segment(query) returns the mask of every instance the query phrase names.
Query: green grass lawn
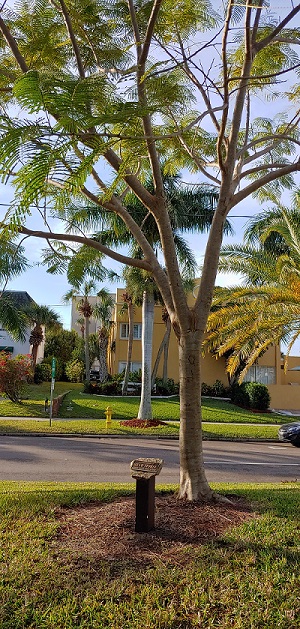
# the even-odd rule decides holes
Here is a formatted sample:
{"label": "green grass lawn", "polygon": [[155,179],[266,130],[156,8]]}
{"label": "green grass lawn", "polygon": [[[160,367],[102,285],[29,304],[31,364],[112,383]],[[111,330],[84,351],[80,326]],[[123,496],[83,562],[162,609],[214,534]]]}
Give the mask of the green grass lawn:
{"label": "green grass lawn", "polygon": [[[50,396],[48,383],[28,387],[28,398],[20,404],[15,404],[4,398],[0,399],[0,415],[8,419],[0,419],[0,434],[34,433],[58,434],[87,434],[91,435],[106,434],[133,435],[142,434],[146,436],[178,437],[179,431],[178,421],[180,416],[179,401],[178,396],[167,399],[153,398],[152,404],[154,417],[167,422],[167,425],[142,430],[121,426],[119,420],[130,419],[137,416],[139,401],[137,397],[106,397],[89,395],[82,393],[82,385],[78,384],[58,382],[55,386],[55,396],[70,390],[64,400],[59,412],[60,418],[53,418],[52,427],[49,426],[49,416],[45,413],[44,406],[45,398]],[[275,414],[253,413],[235,406],[228,402],[210,398],[204,398],[202,407],[204,439],[277,439],[277,429],[275,423],[279,425],[290,420],[290,418]],[[112,423],[110,428],[106,429],[105,412],[108,405],[112,408]],[[20,420],[9,420],[8,417],[20,417]],[[22,416],[33,419],[22,420]]]}
{"label": "green grass lawn", "polygon": [[[104,435],[110,434],[117,435],[137,435],[162,437],[171,437],[178,438],[179,434],[179,424],[173,424],[170,422],[166,425],[143,429],[122,426],[118,420],[112,421],[111,427],[107,430],[105,420],[53,420],[51,428],[48,421],[34,420],[0,420],[0,434],[28,434],[32,433],[49,434],[61,434]],[[203,433],[204,439],[261,439],[265,440],[270,439],[277,439],[278,428],[274,426],[260,425],[248,425],[238,424],[234,425],[222,424],[213,424],[203,422]]]}
{"label": "green grass lawn", "polygon": [[[217,491],[243,496],[254,506],[256,517],[237,527],[231,527],[219,538],[195,546],[182,538],[176,554],[164,560],[165,552],[163,542],[161,553],[150,555],[146,571],[144,564],[127,558],[102,558],[84,553],[81,549],[58,547],[55,542],[59,529],[59,509],[97,501],[106,502],[133,491],[132,486],[115,487],[97,484],[22,483],[0,482],[1,582],[0,625],[2,629],[184,629],[295,629],[299,627],[299,513],[300,499],[299,484],[255,485],[217,485]],[[84,525],[78,537],[84,534]]]}
{"label": "green grass lawn", "polygon": [[[138,412],[139,401],[138,397],[109,397],[90,395],[82,393],[82,384],[58,382],[55,386],[55,396],[70,390],[63,403],[60,410],[60,418],[99,419],[105,419],[105,411],[108,406],[112,407],[113,419],[130,419],[136,417]],[[254,413],[237,407],[228,402],[210,398],[204,398],[202,402],[203,414],[203,421],[208,422],[234,423],[245,424],[249,423],[256,424],[280,424],[290,421],[291,418],[273,413]],[[46,397],[50,398],[50,383],[44,383],[40,385],[32,385],[28,387],[27,398],[20,404],[15,404],[4,398],[0,398],[0,416],[6,417],[13,416],[45,418],[44,403]],[[178,396],[167,399],[157,398],[152,399],[153,416],[158,419],[166,421],[171,420],[180,420],[179,400]]]}

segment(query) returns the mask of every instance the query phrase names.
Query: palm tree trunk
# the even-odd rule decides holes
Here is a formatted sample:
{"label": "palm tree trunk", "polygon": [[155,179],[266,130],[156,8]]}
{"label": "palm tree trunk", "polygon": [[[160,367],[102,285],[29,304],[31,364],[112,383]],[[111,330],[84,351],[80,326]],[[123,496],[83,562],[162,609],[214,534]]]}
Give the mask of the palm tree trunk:
{"label": "palm tree trunk", "polygon": [[153,324],[154,322],[154,299],[153,295],[144,291],[143,296],[142,315],[143,315],[142,338],[142,382],[141,397],[138,415],[138,419],[152,419],[151,394],[151,379],[152,357]]}
{"label": "palm tree trunk", "polygon": [[171,326],[170,319],[168,319],[166,325],[166,329],[165,333],[158,350],[153,369],[152,374],[151,382],[152,383],[152,390],[155,384],[155,380],[157,376],[157,373],[161,357],[164,351],[164,366],[163,368],[165,373],[165,360],[166,350],[168,356],[168,348],[171,329]]}
{"label": "palm tree trunk", "polygon": [[169,346],[171,331],[171,322],[169,318],[168,317],[166,324],[167,329],[166,330],[165,339],[164,350],[163,371],[163,378],[162,376],[163,383],[167,383],[168,377],[168,362]]}
{"label": "palm tree trunk", "polygon": [[180,337],[179,345],[180,399],[180,436],[179,440],[180,458],[180,480],[179,497],[188,500],[212,500],[214,495],[208,484],[204,469],[202,446],[201,405],[200,350],[199,333],[190,331]]}
{"label": "palm tree trunk", "polygon": [[108,349],[108,332],[105,328],[101,328],[99,335],[99,377],[100,383],[107,381],[108,373],[107,357]]}
{"label": "palm tree trunk", "polygon": [[122,387],[122,396],[127,395],[128,384],[129,378],[130,368],[132,356],[133,340],[133,314],[134,310],[132,302],[128,300],[127,304],[128,308],[128,337],[127,356],[126,369],[125,367],[124,379]]}
{"label": "palm tree trunk", "polygon": [[29,340],[30,343],[32,343],[32,364],[34,370],[37,362],[38,350],[38,349],[41,344],[43,340],[43,333],[41,325],[37,323],[31,333]]}
{"label": "palm tree trunk", "polygon": [[89,317],[85,317],[85,369],[85,378],[88,383],[90,382],[90,367],[89,346]]}

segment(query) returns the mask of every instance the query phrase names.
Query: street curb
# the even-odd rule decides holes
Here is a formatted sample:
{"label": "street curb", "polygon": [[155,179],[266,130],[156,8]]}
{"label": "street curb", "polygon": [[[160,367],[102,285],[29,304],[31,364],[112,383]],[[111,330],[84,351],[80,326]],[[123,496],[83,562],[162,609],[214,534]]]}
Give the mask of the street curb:
{"label": "street curb", "polygon": [[[108,438],[113,439],[127,439],[162,440],[180,441],[178,436],[147,435],[130,435],[102,434],[72,433],[41,433],[43,432],[36,433],[32,432],[28,433],[24,433],[0,432],[0,436],[19,437],[40,437],[83,438],[104,439]],[[213,437],[208,439],[204,437],[202,441],[221,441],[247,443],[281,443],[278,439],[252,438],[240,437],[235,438],[221,437]]]}

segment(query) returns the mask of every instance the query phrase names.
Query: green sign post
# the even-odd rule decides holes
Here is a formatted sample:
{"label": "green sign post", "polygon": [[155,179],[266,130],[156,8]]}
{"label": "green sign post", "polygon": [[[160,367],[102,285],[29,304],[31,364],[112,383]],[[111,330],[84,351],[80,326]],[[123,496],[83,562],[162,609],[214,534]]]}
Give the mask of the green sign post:
{"label": "green sign post", "polygon": [[56,359],[54,356],[52,359],[52,378],[55,378],[56,372]]}
{"label": "green sign post", "polygon": [[50,404],[50,410],[49,414],[50,428],[52,425],[52,419],[53,399],[53,395],[55,383],[56,367],[56,358],[54,357],[52,358],[51,373],[52,377],[51,384]]}

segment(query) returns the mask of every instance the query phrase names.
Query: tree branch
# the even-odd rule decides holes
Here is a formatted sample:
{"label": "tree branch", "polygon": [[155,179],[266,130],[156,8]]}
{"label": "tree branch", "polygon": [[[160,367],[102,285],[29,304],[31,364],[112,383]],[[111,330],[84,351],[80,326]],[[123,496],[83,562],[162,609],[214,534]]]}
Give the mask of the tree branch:
{"label": "tree branch", "polygon": [[230,203],[228,211],[234,207],[243,200],[247,197],[255,192],[260,188],[275,180],[280,177],[296,172],[300,172],[300,160],[293,164],[286,165],[282,168],[269,173],[264,176],[253,182],[248,186],[234,195]]}
{"label": "tree branch", "polygon": [[[91,237],[85,237],[74,234],[70,234],[51,232],[46,232],[39,230],[31,230],[23,226],[18,226],[18,232],[25,235],[37,238],[41,238],[47,240],[53,240],[71,242],[75,242],[95,249],[122,264],[140,268],[145,270],[151,273],[152,271],[151,265],[147,261],[129,257],[118,253],[112,250]],[[6,225],[1,224],[0,228],[7,227]]]}
{"label": "tree branch", "polygon": [[248,170],[249,171],[245,171],[240,175],[239,180],[243,178],[264,170],[275,169],[277,168],[278,170],[286,167],[288,165],[285,163],[281,163],[276,162],[272,163],[266,164],[261,164],[261,165]]}
{"label": "tree branch", "polygon": [[144,45],[143,43],[141,54],[139,58],[139,63],[144,66],[147,60],[154,31],[158,16],[163,0],[155,0],[153,5],[146,32],[145,36]]}
{"label": "tree branch", "polygon": [[300,4],[298,4],[280,23],[269,35],[255,44],[255,53],[259,52],[274,40],[275,38],[293,18],[299,13],[300,9]]}
{"label": "tree branch", "polygon": [[[78,45],[75,36],[73,29],[72,24],[68,10],[65,4],[64,0],[58,0],[64,19],[70,38],[72,46],[76,59],[79,74],[81,78],[85,78],[85,72]],[[57,9],[57,3],[50,0],[51,4]]]}
{"label": "tree branch", "polygon": [[22,72],[26,73],[29,69],[25,61],[25,60],[20,51],[16,41],[9,29],[0,15],[0,29],[18,64]]}

